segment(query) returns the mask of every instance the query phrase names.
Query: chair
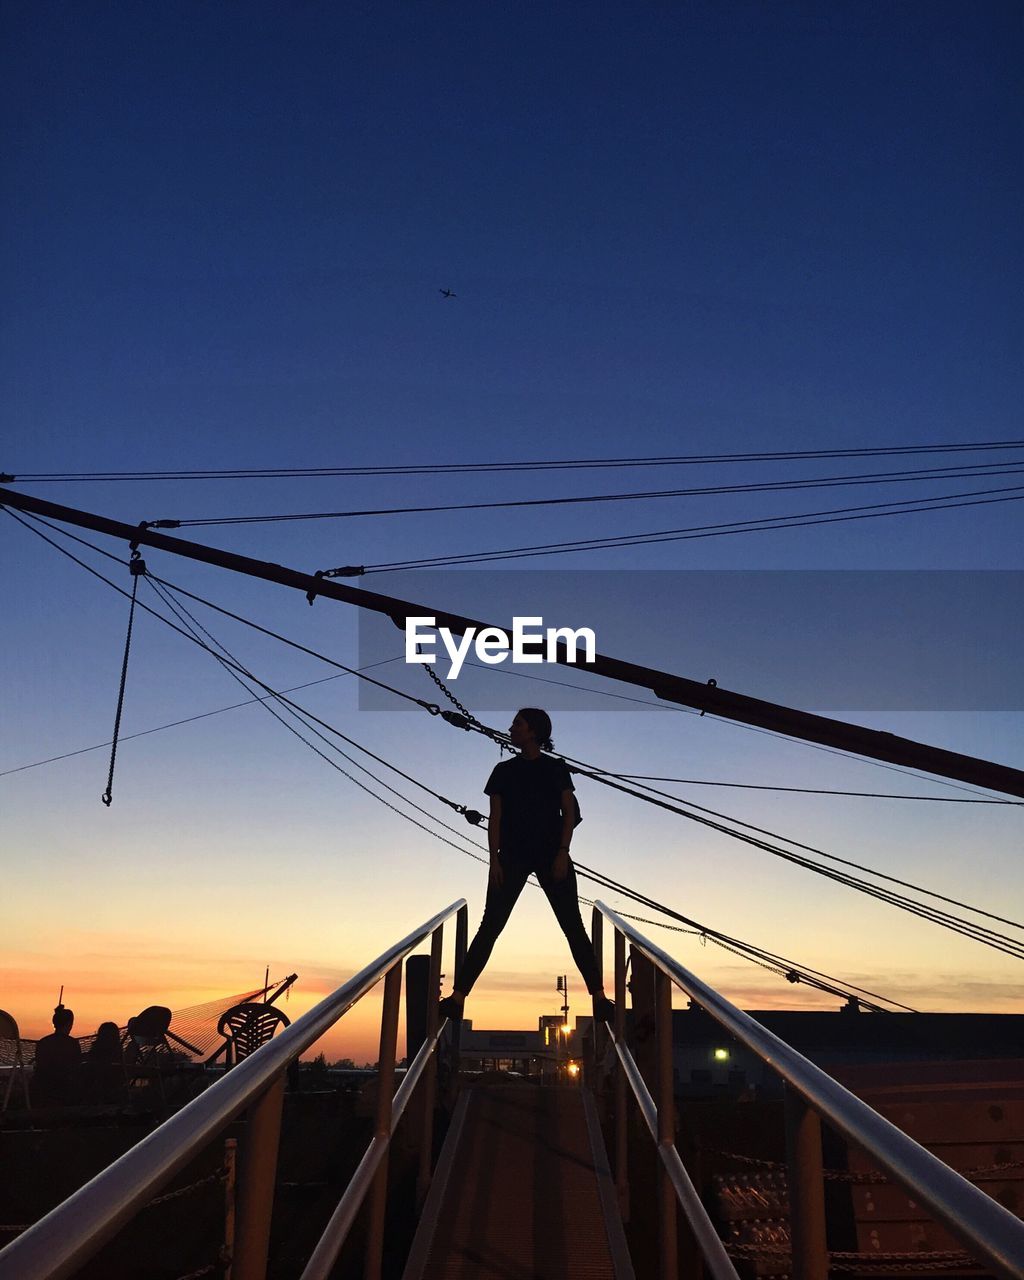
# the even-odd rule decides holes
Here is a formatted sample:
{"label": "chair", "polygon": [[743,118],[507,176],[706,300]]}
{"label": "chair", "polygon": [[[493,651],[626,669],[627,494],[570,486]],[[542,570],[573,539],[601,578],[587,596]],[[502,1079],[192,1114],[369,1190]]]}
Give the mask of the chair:
{"label": "chair", "polygon": [[126,1082],[130,1087],[140,1080],[157,1080],[162,1098],[165,1102],[164,1075],[178,1070],[179,1060],[169,1042],[173,1040],[191,1053],[200,1054],[200,1050],[169,1030],[172,1014],[170,1009],[162,1006],[150,1006],[129,1020],[124,1035],[124,1059]]}
{"label": "chair", "polygon": [[250,1055],[272,1039],[278,1027],[291,1025],[288,1016],[273,1004],[245,1002],[234,1006],[223,1013],[218,1024],[218,1034],[225,1037],[224,1043],[214,1056],[224,1052],[226,1070]]}
{"label": "chair", "polygon": [[4,1060],[10,1055],[11,1063],[2,1107],[0,1111],[6,1111],[16,1075],[20,1080],[26,1108],[31,1108],[28,1082],[18,1025],[13,1017],[5,1011],[0,1010],[0,1041],[13,1042],[13,1049],[9,1050],[5,1043],[1,1052]]}

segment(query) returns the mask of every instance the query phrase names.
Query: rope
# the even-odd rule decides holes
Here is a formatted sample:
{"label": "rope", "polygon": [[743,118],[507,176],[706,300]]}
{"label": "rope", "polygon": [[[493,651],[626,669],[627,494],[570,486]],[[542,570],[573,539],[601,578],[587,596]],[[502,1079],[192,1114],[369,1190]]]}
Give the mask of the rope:
{"label": "rope", "polygon": [[132,585],[129,616],[123,658],[111,750],[107,787],[101,798],[104,805],[109,808],[112,803],[112,788],[128,666],[139,576],[145,575],[146,567],[138,550],[133,550],[129,567],[132,577]]}

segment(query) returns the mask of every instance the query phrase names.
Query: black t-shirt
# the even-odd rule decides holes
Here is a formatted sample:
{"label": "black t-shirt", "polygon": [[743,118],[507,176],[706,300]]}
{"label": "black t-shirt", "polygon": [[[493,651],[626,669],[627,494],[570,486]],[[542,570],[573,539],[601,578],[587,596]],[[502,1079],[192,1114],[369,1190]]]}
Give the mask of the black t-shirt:
{"label": "black t-shirt", "polygon": [[503,855],[520,858],[552,857],[560,845],[563,824],[561,797],[562,791],[574,789],[569,769],[563,761],[542,755],[532,760],[518,755],[495,766],[485,787],[485,794],[501,796],[501,850]]}

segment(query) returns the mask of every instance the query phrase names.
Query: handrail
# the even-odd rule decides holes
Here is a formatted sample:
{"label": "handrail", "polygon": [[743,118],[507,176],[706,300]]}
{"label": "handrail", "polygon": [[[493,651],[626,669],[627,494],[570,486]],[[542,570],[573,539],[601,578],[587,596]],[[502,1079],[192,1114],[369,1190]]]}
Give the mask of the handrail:
{"label": "handrail", "polygon": [[[387,1143],[376,1136],[371,1142],[322,1234],[299,1280],[324,1280],[330,1273],[338,1254],[386,1151]],[[394,1097],[392,1107],[392,1127],[397,1126],[447,1024],[446,1018],[424,1041],[414,1060],[409,1066]]]}
{"label": "handrail", "polygon": [[656,1145],[659,1159],[670,1181],[676,1196],[684,1210],[695,1238],[703,1254],[707,1269],[714,1280],[736,1280],[737,1272],[722,1243],[674,1144],[663,1143],[659,1136],[658,1109],[630,1051],[620,1040],[615,1040],[615,1048],[627,1081],[632,1089],[642,1117]]}
{"label": "handrail", "polygon": [[247,1058],[3,1249],[0,1253],[0,1280],[59,1280],[74,1273],[176,1173],[205,1148],[218,1133],[281,1078],[286,1069],[400,961],[466,904],[461,898],[401,939],[258,1051]]}
{"label": "handrail", "polygon": [[1024,1273],[1024,1223],[872,1109],[828,1075],[685,968],[607,905],[596,901],[595,908],[662,972],[718,1021],[723,1028],[765,1062],[831,1126],[863,1151],[975,1254],[1007,1280],[1019,1280]]}

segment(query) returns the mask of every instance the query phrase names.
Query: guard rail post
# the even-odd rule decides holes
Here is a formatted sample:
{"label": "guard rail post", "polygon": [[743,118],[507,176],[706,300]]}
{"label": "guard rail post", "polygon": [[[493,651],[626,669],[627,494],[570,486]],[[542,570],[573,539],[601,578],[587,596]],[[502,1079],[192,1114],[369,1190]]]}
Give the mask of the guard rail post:
{"label": "guard rail post", "polygon": [[793,1280],[827,1280],[829,1264],[827,1247],[820,1117],[788,1083],[785,1088],[785,1121]]}
{"label": "guard rail post", "polygon": [[[615,1079],[615,1129],[616,1183],[620,1212],[623,1222],[628,1224],[630,1217],[630,1198],[628,1168],[627,1093],[626,1075],[621,1063],[616,1058]],[[626,970],[625,949],[625,936],[613,925],[614,936],[615,992],[615,1038],[617,1043],[624,1043],[625,1031]]]}
{"label": "guard rail post", "polygon": [[659,1267],[662,1280],[675,1280],[678,1272],[677,1249],[677,1204],[675,1190],[667,1169],[666,1158],[675,1145],[675,1109],[674,1105],[671,982],[668,975],[656,966],[654,970],[657,1059],[656,1090],[657,1101],[659,1214]]}
{"label": "guard rail post", "polygon": [[[456,917],[455,961],[454,973],[461,973],[468,947],[468,905],[463,905],[458,911]],[[462,1023],[457,1019],[451,1027],[451,1069],[453,1090],[461,1071],[460,1054]],[[455,1095],[453,1091],[453,1103]]]}
{"label": "guard rail post", "polygon": [[[586,1073],[591,1089],[596,1091],[598,1084],[598,1073],[602,1057],[604,1039],[596,1012],[597,993],[592,993],[591,1009],[592,1017],[592,1035],[590,1059],[586,1064]],[[591,939],[598,970],[603,984],[603,918],[595,905],[592,912]],[[599,1034],[602,1040],[599,1046]]]}
{"label": "guard rail post", "polygon": [[236,1192],[237,1139],[229,1137],[224,1142],[224,1205],[225,1213],[224,1236],[224,1263],[223,1280],[232,1280],[235,1248]]}
{"label": "guard rail post", "polygon": [[[654,966],[637,946],[631,944],[629,955],[629,985],[632,1013],[632,1052],[635,1065],[656,1107],[657,1084],[656,1009],[654,976]],[[661,1165],[655,1122],[652,1147],[646,1149],[642,1135],[636,1144],[637,1160],[633,1170],[632,1205],[637,1234],[651,1254],[652,1261],[658,1246],[659,1197],[658,1193]],[[630,1130],[641,1135],[644,1127],[650,1128],[646,1118],[642,1118],[640,1126],[635,1124],[639,1113],[631,1107]]]}
{"label": "guard rail post", "polygon": [[264,1280],[267,1263],[284,1095],[285,1075],[283,1070],[249,1108],[243,1146],[243,1159],[241,1184],[237,1198],[238,1220],[235,1251],[232,1268],[233,1280]]}
{"label": "guard rail post", "polygon": [[383,1001],[378,1067],[375,1142],[384,1145],[384,1151],[375,1174],[371,1192],[370,1217],[364,1266],[364,1280],[380,1280],[386,1207],[388,1172],[388,1146],[391,1133],[392,1107],[394,1091],[395,1068],[402,972],[401,960],[397,960],[386,973]]}
{"label": "guard rail post", "polygon": [[[422,1125],[416,1193],[417,1209],[421,1209],[428,1191],[431,1177],[433,1146],[433,1129],[437,1076],[437,1053],[432,1053],[426,1069],[422,1089]],[[439,1014],[438,1008],[443,940],[443,925],[439,925],[433,932],[431,939],[431,951],[427,989],[426,1038],[432,1040],[437,1030]]]}

